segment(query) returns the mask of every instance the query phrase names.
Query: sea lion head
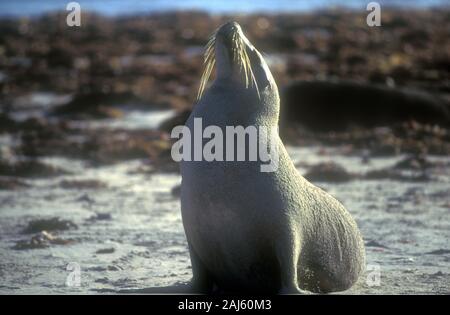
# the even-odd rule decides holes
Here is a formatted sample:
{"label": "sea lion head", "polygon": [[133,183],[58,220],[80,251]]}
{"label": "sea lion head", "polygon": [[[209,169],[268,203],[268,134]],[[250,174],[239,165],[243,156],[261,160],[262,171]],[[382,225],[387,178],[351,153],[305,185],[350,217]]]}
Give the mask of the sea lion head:
{"label": "sea lion head", "polygon": [[261,103],[268,103],[274,105],[278,112],[279,102],[278,89],[268,66],[260,52],[251,43],[244,34],[239,24],[235,22],[229,22],[219,27],[214,33],[206,46],[204,57],[204,64],[205,66],[198,93],[198,101],[202,98],[206,85],[213,70],[216,66],[216,81],[232,81],[238,85],[245,88],[248,92],[258,98]]}

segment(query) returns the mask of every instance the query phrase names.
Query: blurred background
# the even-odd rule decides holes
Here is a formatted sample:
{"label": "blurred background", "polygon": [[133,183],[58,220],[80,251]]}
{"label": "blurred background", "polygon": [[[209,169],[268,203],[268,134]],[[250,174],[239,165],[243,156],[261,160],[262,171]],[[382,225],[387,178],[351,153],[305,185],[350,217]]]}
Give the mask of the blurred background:
{"label": "blurred background", "polygon": [[[300,173],[338,198],[355,218],[364,236],[369,270],[379,270],[380,282],[368,281],[369,271],[349,293],[400,293],[450,293],[450,156],[450,40],[450,8],[447,1],[381,1],[381,26],[369,27],[366,22],[368,1],[281,1],[198,1],[78,1],[81,7],[81,26],[69,27],[66,22],[68,1],[46,0],[0,1],[0,293],[86,293],[113,292],[120,289],[154,287],[190,280],[190,263],[180,215],[178,165],[171,160],[170,130],[186,120],[195,101],[202,70],[204,45],[217,27],[231,19],[239,22],[248,38],[263,54],[280,89],[281,99],[280,133]],[[66,284],[69,263],[79,264],[81,272],[81,285]]]}

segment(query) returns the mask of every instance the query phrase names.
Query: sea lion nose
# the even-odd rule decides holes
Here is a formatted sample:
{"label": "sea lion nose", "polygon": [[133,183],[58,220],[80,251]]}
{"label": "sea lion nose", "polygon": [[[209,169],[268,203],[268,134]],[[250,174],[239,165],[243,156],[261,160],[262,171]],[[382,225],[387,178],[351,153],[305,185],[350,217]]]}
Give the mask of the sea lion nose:
{"label": "sea lion nose", "polygon": [[218,31],[217,34],[222,36],[225,38],[230,38],[232,34],[233,34],[241,30],[241,29],[240,25],[236,22],[232,21],[230,21],[221,26]]}

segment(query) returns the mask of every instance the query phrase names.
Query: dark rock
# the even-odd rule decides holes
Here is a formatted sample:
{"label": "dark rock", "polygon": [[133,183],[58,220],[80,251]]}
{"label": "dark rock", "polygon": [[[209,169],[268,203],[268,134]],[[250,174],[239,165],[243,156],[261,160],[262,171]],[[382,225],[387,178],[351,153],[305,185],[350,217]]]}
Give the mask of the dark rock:
{"label": "dark rock", "polygon": [[30,185],[23,181],[19,179],[10,177],[0,177],[0,190],[16,190],[29,187]]}
{"label": "dark rock", "polygon": [[17,129],[18,123],[17,123],[6,115],[7,114],[1,113],[0,114],[0,133],[13,131]]}
{"label": "dark rock", "polygon": [[103,249],[100,249],[96,251],[96,254],[108,254],[113,253],[115,252],[115,248],[107,248]]}
{"label": "dark rock", "polygon": [[443,255],[450,254],[450,250],[444,249],[437,249],[439,250],[435,250],[430,252],[425,253],[425,254],[436,255]]}
{"label": "dark rock", "polygon": [[104,136],[92,138],[90,140],[84,147],[87,154],[87,158],[96,164],[106,164],[129,160],[132,159],[149,159],[155,163],[159,162],[165,164],[170,156],[171,143],[168,139],[164,139],[158,134],[143,134],[128,132],[124,133],[110,134],[109,137]]}
{"label": "dark rock", "polygon": [[36,160],[25,160],[12,163],[4,161],[0,161],[0,175],[10,176],[25,177],[48,177],[57,176],[70,173],[67,171],[54,166],[43,163]]}
{"label": "dark rock", "polygon": [[109,213],[98,213],[94,215],[87,219],[89,221],[107,221],[112,220],[112,215]]}
{"label": "dark rock", "polygon": [[381,180],[385,179],[399,181],[425,182],[430,180],[430,176],[425,173],[415,174],[404,174],[398,171],[393,168],[386,168],[382,169],[369,171],[362,177],[368,180]]}
{"label": "dark rock", "polygon": [[367,242],[366,242],[365,246],[368,247],[375,247],[388,249],[388,247],[376,241],[372,240]]}
{"label": "dark rock", "polygon": [[442,271],[439,271],[435,273],[430,275],[430,276],[435,277],[441,277],[445,275]]}
{"label": "dark rock", "polygon": [[429,168],[433,166],[433,164],[427,160],[425,156],[411,156],[402,160],[395,164],[394,168],[397,169],[406,169],[421,170]]}
{"label": "dark rock", "polygon": [[16,243],[16,245],[12,248],[16,250],[38,249],[50,247],[50,245],[67,245],[72,243],[75,241],[68,239],[63,239],[56,237],[50,233],[46,231],[41,231],[40,233],[34,236],[29,240],[22,240]]}
{"label": "dark rock", "polygon": [[95,280],[94,282],[96,283],[107,284],[109,283],[109,279],[105,277],[104,278],[100,278]]}
{"label": "dark rock", "polygon": [[88,194],[84,194],[82,195],[76,199],[76,201],[81,202],[86,202],[87,204],[91,204],[95,202],[95,200],[91,198]]}
{"label": "dark rock", "polygon": [[115,265],[109,265],[107,268],[108,271],[118,271],[123,270],[123,268],[119,266]]}
{"label": "dark rock", "polygon": [[[59,131],[42,134],[29,133],[21,137],[22,145],[21,149],[24,155],[36,157],[56,155],[86,160],[95,165],[109,164],[134,159],[149,159],[153,162],[158,160],[162,163],[169,162],[168,157],[170,157],[171,142],[166,133],[160,131],[150,130],[116,130],[104,129],[86,130],[66,128]],[[76,183],[65,183],[69,186],[76,188]]]}
{"label": "dark rock", "polygon": [[77,225],[69,220],[63,220],[57,217],[49,219],[42,219],[34,220],[28,223],[27,227],[22,232],[26,234],[34,233],[38,233],[42,231],[61,231],[71,229],[77,229]]}
{"label": "dark rock", "polygon": [[106,188],[107,186],[106,184],[98,180],[91,179],[93,180],[64,180],[59,183],[59,187],[66,189],[97,189]]}
{"label": "dark rock", "polygon": [[96,92],[81,93],[76,95],[68,104],[58,107],[53,112],[58,115],[70,115],[72,116],[78,114],[99,118],[110,117],[116,118],[121,116],[122,114],[120,110],[110,107],[116,105],[138,104],[142,104],[143,101],[131,93],[124,92],[122,93],[118,93],[110,92],[110,93],[95,91]]}
{"label": "dark rock", "polygon": [[304,177],[311,181],[335,182],[336,183],[349,181],[355,178],[355,175],[348,172],[341,166],[335,163],[332,162],[328,163],[322,163],[315,165],[308,170]]}
{"label": "dark rock", "polygon": [[297,124],[282,128],[280,133],[286,143],[297,145],[320,145],[331,146],[344,145],[352,148],[352,152],[366,152],[370,157],[391,156],[405,153],[414,156],[425,156],[428,154],[446,156],[450,155],[450,129],[443,128],[436,125],[426,125],[412,121],[405,123],[399,123],[389,127],[369,128],[354,128],[344,131],[314,132]]}

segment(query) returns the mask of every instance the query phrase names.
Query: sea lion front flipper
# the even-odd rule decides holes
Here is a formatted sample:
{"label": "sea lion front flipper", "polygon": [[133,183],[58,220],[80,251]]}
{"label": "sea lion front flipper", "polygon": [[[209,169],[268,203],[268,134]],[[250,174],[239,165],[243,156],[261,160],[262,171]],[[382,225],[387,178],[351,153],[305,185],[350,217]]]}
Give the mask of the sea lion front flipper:
{"label": "sea lion front flipper", "polygon": [[189,241],[188,242],[189,250],[192,268],[193,277],[191,281],[191,286],[193,293],[211,293],[213,290],[214,284],[213,280],[205,266],[196,253]]}
{"label": "sea lion front flipper", "polygon": [[297,273],[299,256],[300,256],[300,241],[297,233],[292,228],[287,228],[281,233],[283,234],[276,244],[276,253],[280,268],[281,288],[278,294],[302,294],[302,293],[298,285],[298,277]]}

